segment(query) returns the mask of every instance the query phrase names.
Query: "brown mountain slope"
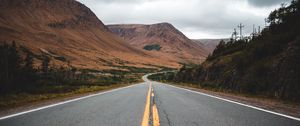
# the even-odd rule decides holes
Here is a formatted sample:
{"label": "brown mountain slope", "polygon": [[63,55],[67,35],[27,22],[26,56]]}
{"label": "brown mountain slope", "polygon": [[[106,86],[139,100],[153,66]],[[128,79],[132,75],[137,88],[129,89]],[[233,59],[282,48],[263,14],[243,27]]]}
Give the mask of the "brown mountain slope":
{"label": "brown mountain slope", "polygon": [[[16,41],[18,45],[25,46],[37,54],[46,53],[53,56],[60,56],[71,62],[72,65],[80,68],[101,69],[110,69],[114,66],[124,65],[133,66],[143,66],[146,64],[170,66],[177,66],[177,64],[164,60],[154,59],[151,55],[144,51],[134,48],[133,48],[114,35],[111,34],[107,28],[95,15],[91,10],[82,4],[74,0],[1,0],[0,9],[1,7],[0,16],[0,42],[6,41],[7,42]],[[65,63],[57,60],[56,63]]]}
{"label": "brown mountain slope", "polygon": [[184,63],[199,63],[203,62],[208,53],[204,48],[193,42],[189,39],[182,33],[169,23],[158,23],[160,24],[144,25],[139,24],[119,25],[108,25],[108,28],[114,33],[126,40],[129,44],[142,49],[146,47],[152,46],[157,47],[159,44],[160,48],[150,52],[158,56],[167,58],[177,62]]}
{"label": "brown mountain slope", "polygon": [[192,39],[192,41],[198,44],[203,47],[210,53],[212,53],[221,40],[224,40],[226,42],[230,40],[228,39]]}

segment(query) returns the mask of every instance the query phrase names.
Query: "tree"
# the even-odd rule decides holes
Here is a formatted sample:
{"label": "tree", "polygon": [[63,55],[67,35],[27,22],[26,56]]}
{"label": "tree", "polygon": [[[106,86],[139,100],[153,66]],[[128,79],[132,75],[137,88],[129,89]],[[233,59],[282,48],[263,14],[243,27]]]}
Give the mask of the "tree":
{"label": "tree", "polygon": [[19,82],[20,84],[22,83],[26,83],[26,85],[22,84],[21,86],[29,86],[30,83],[30,85],[34,84],[37,78],[36,78],[37,76],[35,68],[34,70],[33,61],[33,57],[31,53],[27,52],[27,54],[24,60],[25,63],[24,64],[22,74],[23,79],[20,80],[24,82]]}
{"label": "tree", "polygon": [[7,92],[15,86],[16,79],[17,81],[21,75],[20,72],[20,67],[22,63],[22,61],[19,54],[18,53],[16,44],[13,41],[11,45],[9,45],[4,42],[5,43],[0,46],[0,53],[1,51],[0,57],[1,61],[0,62],[1,69],[0,73],[1,89],[1,93],[3,93]]}
{"label": "tree", "polygon": [[219,54],[223,51],[225,50],[226,46],[226,44],[224,40],[221,40],[219,44],[217,45],[215,50],[213,51],[213,55]]}
{"label": "tree", "polygon": [[33,69],[33,58],[32,54],[28,53],[27,54],[25,59],[25,63],[24,67],[29,69]]}
{"label": "tree", "polygon": [[268,18],[268,23],[272,24],[270,25],[276,24],[276,20],[278,11],[275,9],[275,10],[271,12]]}
{"label": "tree", "polygon": [[43,57],[42,64],[42,71],[45,76],[46,77],[47,77],[49,68],[50,58],[48,56],[44,55]]}
{"label": "tree", "polygon": [[8,58],[7,64],[8,62],[7,67],[8,68],[7,75],[8,73],[7,83],[8,83],[10,88],[13,87],[14,87],[15,83],[20,77],[21,76],[23,76],[20,73],[21,66],[22,62],[22,60],[17,50],[17,47],[15,42],[13,41],[11,46],[9,47],[8,51],[8,55],[7,60]]}
{"label": "tree", "polygon": [[9,86],[9,80],[8,82],[9,76],[8,60],[9,52],[9,46],[8,44],[4,42],[4,44],[1,44],[0,49],[0,69],[1,67],[0,75],[1,93],[7,92],[6,91]]}
{"label": "tree", "polygon": [[13,40],[12,44],[9,49],[9,53],[8,51],[9,55],[8,54],[9,65],[8,63],[10,70],[11,68],[11,72],[17,72],[20,67],[21,63],[22,65],[21,61],[22,62],[19,54],[18,53],[16,44]]}

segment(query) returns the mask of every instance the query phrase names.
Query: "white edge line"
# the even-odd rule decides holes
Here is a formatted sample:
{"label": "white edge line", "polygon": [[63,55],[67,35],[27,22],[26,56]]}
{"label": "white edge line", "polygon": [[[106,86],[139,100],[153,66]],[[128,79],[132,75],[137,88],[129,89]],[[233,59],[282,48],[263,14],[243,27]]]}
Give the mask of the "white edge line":
{"label": "white edge line", "polygon": [[29,110],[13,114],[2,117],[0,117],[0,120],[2,120],[10,118],[21,115],[37,111],[44,109],[45,109],[56,106],[68,103],[77,101],[88,98],[104,94],[116,91],[123,89],[129,88],[135,86],[142,84],[143,84],[143,82],[141,83],[132,85],[124,87],[122,87],[115,89],[103,92],[98,93],[85,96],[69,100],[53,104],[49,105],[48,105],[34,109]]}
{"label": "white edge line", "polygon": [[[184,90],[195,93],[206,96],[213,98],[214,98],[228,102],[236,104],[247,107],[258,110],[269,113],[277,115],[291,119],[298,121],[300,121],[300,118],[295,117],[288,115],[284,115],[286,114],[279,113],[272,111],[257,107],[250,105],[245,104],[230,100],[226,99],[211,95],[200,92],[195,91],[179,87],[173,86],[174,85],[164,84],[170,86],[171,86],[171,87]],[[160,83],[162,84],[163,84],[165,83]],[[157,82],[159,83],[161,82]]]}

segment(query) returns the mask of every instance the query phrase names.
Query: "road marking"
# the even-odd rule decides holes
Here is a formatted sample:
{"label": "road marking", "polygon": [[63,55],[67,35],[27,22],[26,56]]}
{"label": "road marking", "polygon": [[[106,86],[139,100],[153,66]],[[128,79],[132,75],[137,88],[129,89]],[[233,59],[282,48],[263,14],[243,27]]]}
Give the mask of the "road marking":
{"label": "road marking", "polygon": [[159,120],[158,110],[156,105],[155,103],[152,107],[153,113],[152,112],[153,116],[153,126],[159,126],[160,125]]}
{"label": "road marking", "polygon": [[148,126],[149,124],[150,109],[150,102],[151,96],[150,98],[151,94],[151,82],[149,82],[149,87],[147,95],[146,100],[145,108],[142,122],[141,126]]}
{"label": "road marking", "polygon": [[68,103],[77,101],[88,98],[93,97],[104,94],[109,93],[123,89],[129,88],[135,86],[137,86],[144,83],[139,83],[141,84],[137,84],[128,86],[115,89],[109,91],[101,92],[96,94],[92,94],[87,96],[82,97],[69,100],[53,104],[41,107],[34,109],[29,110],[21,112],[6,116],[2,117],[0,117],[0,120],[2,120],[10,118],[21,115],[37,111],[45,109],[52,107],[59,106],[57,105],[62,105]]}
{"label": "road marking", "polygon": [[[173,86],[174,85],[164,84],[170,86],[171,86],[171,87],[179,89],[184,90],[195,93],[206,96],[213,98],[214,98],[228,102],[236,104],[247,107],[258,110],[269,113],[280,116],[284,117],[298,121],[300,121],[300,118],[295,117],[288,115],[284,115],[286,114],[279,113],[272,111],[257,107],[250,105],[245,104],[230,100],[226,99],[211,95],[200,92],[195,91],[179,87]],[[163,84],[162,82],[161,84]]]}
{"label": "road marking", "polygon": [[156,104],[154,100],[154,90],[152,87],[152,98],[153,96],[152,100],[153,98],[152,112],[153,126],[160,126],[159,117],[158,110]]}

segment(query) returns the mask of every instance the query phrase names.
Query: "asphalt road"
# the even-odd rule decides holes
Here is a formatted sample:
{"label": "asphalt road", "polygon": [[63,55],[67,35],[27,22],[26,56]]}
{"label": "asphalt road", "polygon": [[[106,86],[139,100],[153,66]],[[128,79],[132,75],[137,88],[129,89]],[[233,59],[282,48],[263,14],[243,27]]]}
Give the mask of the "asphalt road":
{"label": "asphalt road", "polygon": [[295,120],[280,116],[236,104],[214,98],[173,87],[165,84],[157,83],[152,84],[155,96],[154,99],[158,109],[160,120],[161,126],[300,126],[300,121]]}
{"label": "asphalt road", "polygon": [[[147,94],[149,87],[149,83],[143,83],[98,95],[62,104],[16,116],[0,120],[0,126],[140,126],[143,119]],[[300,126],[300,121],[295,120],[244,106],[207,96],[174,87],[169,85],[154,82],[152,83],[153,95],[151,104],[156,104],[157,110],[158,110],[159,122],[161,126]]]}
{"label": "asphalt road", "polygon": [[115,91],[92,97],[68,103],[44,109],[17,116],[2,120],[0,120],[0,126],[140,126],[145,106],[146,96],[148,90],[148,86],[145,82],[141,84],[135,85],[130,87]]}

